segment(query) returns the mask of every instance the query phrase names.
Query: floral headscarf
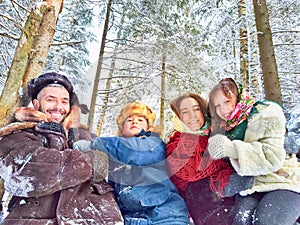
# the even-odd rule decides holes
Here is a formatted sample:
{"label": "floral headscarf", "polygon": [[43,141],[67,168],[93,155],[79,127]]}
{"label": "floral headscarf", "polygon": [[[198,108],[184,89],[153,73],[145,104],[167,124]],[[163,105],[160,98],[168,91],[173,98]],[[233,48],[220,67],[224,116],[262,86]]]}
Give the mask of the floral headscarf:
{"label": "floral headscarf", "polygon": [[[222,119],[217,116],[212,101],[209,101],[211,109],[208,110],[208,119],[212,119],[212,116],[215,117],[214,121],[211,121],[211,135],[219,133],[223,134],[228,131],[239,125],[249,117],[255,102],[255,101],[249,94],[249,93],[244,90],[242,84],[238,83],[231,78],[225,78],[220,81],[218,85],[214,87],[210,93],[209,99],[213,99],[212,95],[217,94],[218,91],[223,90],[223,85],[226,85],[225,89],[231,91],[233,95],[237,96],[237,103],[234,109],[229,118],[224,125]],[[211,115],[211,113],[215,114],[215,115]],[[236,90],[233,89],[236,88]]]}
{"label": "floral headscarf", "polygon": [[242,122],[248,118],[252,110],[255,101],[249,94],[249,93],[244,90],[240,84],[238,84],[238,86],[239,100],[234,110],[231,114],[229,118],[226,123],[226,131],[230,130],[235,127],[242,123]]}

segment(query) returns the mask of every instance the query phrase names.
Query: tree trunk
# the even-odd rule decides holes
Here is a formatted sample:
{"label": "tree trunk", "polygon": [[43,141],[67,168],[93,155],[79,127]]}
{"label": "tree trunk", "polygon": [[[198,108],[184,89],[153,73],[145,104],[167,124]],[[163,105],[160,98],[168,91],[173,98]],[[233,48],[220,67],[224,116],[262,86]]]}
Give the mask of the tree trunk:
{"label": "tree trunk", "polygon": [[[0,98],[0,128],[12,122],[15,109],[21,105],[29,104],[28,98],[24,93],[28,92],[25,89],[27,82],[41,73],[45,65],[47,57],[54,34],[56,26],[58,15],[61,12],[63,0],[49,0],[38,7],[37,6],[33,8],[24,26],[10,69],[8,73],[6,82]],[[0,179],[0,199],[3,199],[4,189],[4,180]],[[2,205],[0,205],[0,209],[2,212]],[[23,93],[19,92],[23,89]],[[10,201],[9,197],[6,201]]]}
{"label": "tree trunk", "polygon": [[161,93],[160,116],[160,125],[162,128],[163,131],[164,129],[164,111],[165,107],[166,83],[166,55],[165,46],[163,49],[162,61],[162,65],[161,82]]}
{"label": "tree trunk", "polygon": [[[112,60],[110,68],[109,76],[106,83],[106,87],[105,90],[106,90],[104,102],[103,110],[100,118],[97,124],[96,133],[97,136],[100,136],[101,134],[102,127],[104,122],[104,120],[108,106],[109,99],[110,93],[111,82],[114,72],[115,68],[116,58],[117,52],[119,48],[119,44],[117,43],[114,49]],[[124,22],[125,12],[123,12],[121,21],[120,22],[120,26],[119,30],[117,34],[117,39],[119,40],[121,37],[122,30],[122,26]]]}
{"label": "tree trunk", "polygon": [[252,53],[252,59],[251,76],[251,93],[250,93],[254,98],[259,99],[260,97],[260,77],[258,71],[259,66],[258,57],[258,51],[256,51]]}
{"label": "tree trunk", "polygon": [[241,21],[240,34],[240,70],[241,76],[243,83],[244,88],[248,91],[249,89],[249,71],[248,67],[249,67],[248,47],[248,37],[246,19],[246,1],[244,0],[240,0],[239,3],[238,7],[238,11],[239,17]]}
{"label": "tree trunk", "polygon": [[90,107],[90,111],[88,119],[88,125],[90,130],[92,130],[93,126],[95,113],[96,103],[98,91],[99,81],[100,75],[102,68],[103,58],[105,46],[105,43],[108,30],[108,27],[110,15],[111,6],[113,2],[113,0],[109,0],[107,7],[105,22],[103,31],[100,49],[99,55],[97,68],[95,77],[94,82]]}
{"label": "tree trunk", "polygon": [[45,65],[47,56],[56,27],[57,17],[62,5],[62,0],[54,1],[46,2],[38,7],[37,6],[33,8],[23,28],[23,31],[19,40],[17,48],[10,69],[8,73],[6,82],[0,98],[0,128],[13,121],[13,114],[16,108],[22,105],[25,105],[29,103],[28,97],[26,97],[26,92],[25,88],[28,81],[41,73]]}
{"label": "tree trunk", "polygon": [[282,104],[281,90],[279,80],[277,66],[275,56],[271,30],[269,22],[268,12],[266,2],[265,0],[253,0],[255,19],[256,23],[256,27],[258,35],[258,42],[260,54],[260,60],[262,67],[264,86],[266,99],[278,102],[280,104]]}

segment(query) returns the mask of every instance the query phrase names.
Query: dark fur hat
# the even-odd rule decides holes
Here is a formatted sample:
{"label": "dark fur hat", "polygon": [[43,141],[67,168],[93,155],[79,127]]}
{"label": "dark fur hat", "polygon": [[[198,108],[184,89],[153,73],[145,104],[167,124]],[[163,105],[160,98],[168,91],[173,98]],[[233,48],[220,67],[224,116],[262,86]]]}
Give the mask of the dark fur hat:
{"label": "dark fur hat", "polygon": [[31,99],[31,100],[36,99],[39,92],[45,87],[52,84],[58,84],[64,86],[67,91],[69,92],[70,96],[70,105],[77,105],[79,104],[78,99],[74,91],[73,85],[72,84],[67,77],[61,74],[54,72],[48,72],[50,73],[45,73],[31,80],[27,83],[28,94]]}
{"label": "dark fur hat", "polygon": [[29,96],[31,100],[36,99],[38,94],[43,88],[48,86],[52,84],[58,84],[64,86],[69,93],[70,95],[70,106],[77,105],[81,109],[81,113],[86,114],[90,111],[89,110],[88,107],[84,104],[80,104],[79,101],[78,97],[74,91],[73,85],[67,77],[61,74],[54,72],[49,72],[47,73],[42,74],[39,76],[31,80],[27,83],[27,87],[28,95]]}

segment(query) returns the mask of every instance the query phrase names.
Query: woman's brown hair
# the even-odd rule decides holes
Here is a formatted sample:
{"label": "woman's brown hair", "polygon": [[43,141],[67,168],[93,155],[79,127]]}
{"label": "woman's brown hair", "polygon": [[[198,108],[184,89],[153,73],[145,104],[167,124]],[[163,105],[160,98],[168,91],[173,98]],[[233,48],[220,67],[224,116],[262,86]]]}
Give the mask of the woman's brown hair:
{"label": "woman's brown hair", "polygon": [[200,108],[201,114],[202,112],[204,119],[206,114],[208,103],[207,105],[207,101],[199,95],[195,93],[186,93],[182,95],[177,97],[170,102],[170,106],[172,110],[176,115],[179,119],[180,117],[180,112],[179,114],[180,106],[181,102],[185,99],[189,98],[193,98],[194,99],[198,102]]}

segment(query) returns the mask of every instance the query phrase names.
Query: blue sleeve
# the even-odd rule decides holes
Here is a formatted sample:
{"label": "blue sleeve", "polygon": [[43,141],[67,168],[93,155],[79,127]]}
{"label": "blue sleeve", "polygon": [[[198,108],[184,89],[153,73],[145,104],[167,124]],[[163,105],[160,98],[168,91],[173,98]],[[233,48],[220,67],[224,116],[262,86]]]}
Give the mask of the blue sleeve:
{"label": "blue sleeve", "polygon": [[165,143],[159,137],[153,136],[148,136],[144,138],[136,137],[124,138],[126,137],[98,137],[94,139],[91,144],[91,148],[100,150],[108,153],[112,157],[126,164],[133,165],[149,165],[160,162],[165,159],[166,155],[165,154]]}
{"label": "blue sleeve", "polygon": [[113,156],[115,156],[117,155],[118,137],[97,137],[93,139],[91,143],[91,149],[96,149],[107,153]]}

